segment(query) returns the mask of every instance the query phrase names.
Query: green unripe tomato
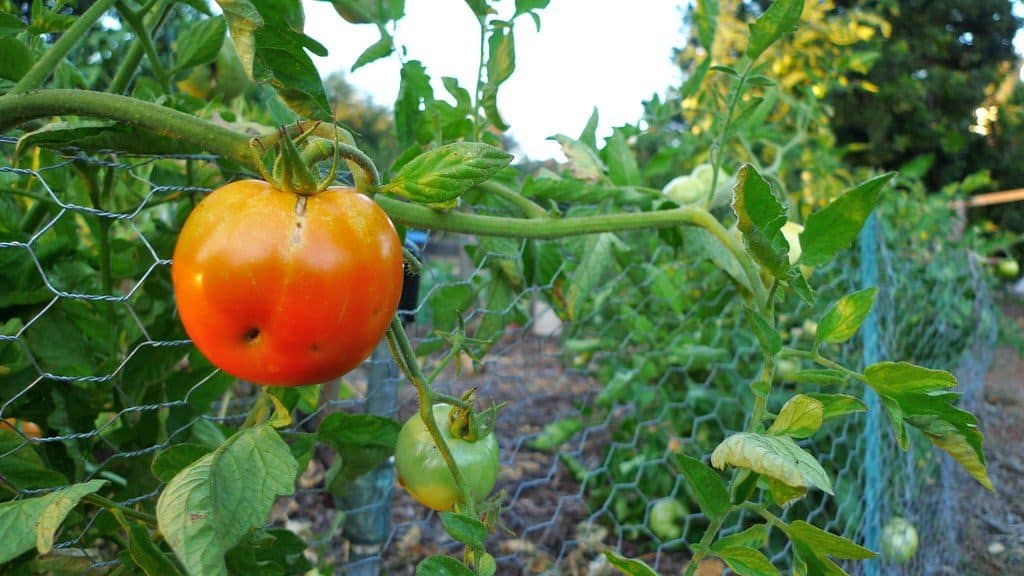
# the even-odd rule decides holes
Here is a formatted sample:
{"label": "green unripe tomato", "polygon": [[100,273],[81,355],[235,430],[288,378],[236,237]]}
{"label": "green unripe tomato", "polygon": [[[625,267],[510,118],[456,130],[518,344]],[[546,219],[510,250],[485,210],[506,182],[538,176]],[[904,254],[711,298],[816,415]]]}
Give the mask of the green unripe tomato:
{"label": "green unripe tomato", "polygon": [[[420,415],[416,413],[406,421],[399,433],[395,454],[395,464],[399,482],[414,499],[425,506],[437,511],[453,511],[462,498],[456,483]],[[473,442],[451,435],[448,416],[452,408],[449,404],[434,404],[433,409],[434,417],[447,444],[463,476],[469,485],[472,496],[476,501],[481,501],[487,497],[496,483],[499,471],[499,450],[496,436],[492,433]]]}
{"label": "green unripe tomato", "polygon": [[[732,202],[732,184],[731,179],[727,173],[720,169],[716,188],[710,206],[712,209],[726,206]],[[690,176],[695,179],[700,185],[700,189],[705,193],[711,189],[714,172],[712,165],[706,163],[695,167]]]}
{"label": "green unripe tomato", "polygon": [[648,524],[651,532],[664,542],[680,538],[683,534],[683,526],[679,521],[686,518],[690,512],[683,503],[673,497],[666,497],[656,501],[650,510],[648,518]]}
{"label": "green unripe tomato", "polygon": [[683,206],[689,206],[697,203],[703,200],[706,189],[702,187],[699,181],[689,175],[683,175],[675,178],[665,185],[662,191],[664,195]]}
{"label": "green unripe tomato", "polygon": [[884,527],[881,536],[881,550],[883,558],[888,562],[900,564],[906,562],[913,557],[918,548],[919,542],[918,533],[914,525],[899,517],[892,517]]}
{"label": "green unripe tomato", "polygon": [[1017,277],[1020,272],[1020,266],[1017,260],[1013,258],[1003,258],[998,263],[998,272],[1005,278],[1011,279]]}

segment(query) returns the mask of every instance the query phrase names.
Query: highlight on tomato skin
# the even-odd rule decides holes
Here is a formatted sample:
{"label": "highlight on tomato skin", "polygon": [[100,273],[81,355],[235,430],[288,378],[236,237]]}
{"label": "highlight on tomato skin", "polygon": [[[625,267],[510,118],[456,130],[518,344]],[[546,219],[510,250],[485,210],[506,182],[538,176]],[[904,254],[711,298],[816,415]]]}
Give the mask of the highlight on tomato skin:
{"label": "highlight on tomato skin", "polygon": [[373,352],[397,311],[403,282],[403,262],[400,238],[390,220],[374,201],[350,188],[330,188],[309,197],[281,191],[262,180],[245,180],[228,184],[212,192],[195,207],[182,228],[173,256],[172,277],[178,311],[187,334],[210,362],[233,376],[264,386],[294,386],[314,384],[334,379],[354,369]]}

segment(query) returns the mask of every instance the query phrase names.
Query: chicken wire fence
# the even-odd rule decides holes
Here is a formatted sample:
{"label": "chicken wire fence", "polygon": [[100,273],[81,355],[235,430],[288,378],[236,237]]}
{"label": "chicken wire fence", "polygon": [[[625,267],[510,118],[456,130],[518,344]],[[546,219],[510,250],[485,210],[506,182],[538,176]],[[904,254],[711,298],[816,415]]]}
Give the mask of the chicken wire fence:
{"label": "chicken wire fence", "polygon": [[[742,429],[751,397],[747,385],[759,369],[759,352],[727,275],[708,263],[686,259],[693,238],[653,231],[539,242],[430,235],[418,246],[424,263],[415,300],[408,307],[408,331],[428,370],[438,364],[445,333],[462,322],[470,335],[499,319],[499,334],[479,362],[464,354],[439,376],[436,386],[455,395],[475,386],[480,400],[505,403],[496,424],[503,466],[496,491],[504,492],[503,527],[488,540],[500,573],[599,574],[610,570],[600,552],[608,548],[645,560],[661,574],[679,573],[688,558],[685,542],[697,539],[707,524],[673,463],[676,454],[705,455],[728,434]],[[227,429],[241,425],[256,389],[216,370],[193,349],[175,316],[169,264],[177,228],[199,197],[210,189],[207,157],[86,154],[72,150],[14,157],[15,139],[0,139],[0,414],[41,423],[45,433],[36,439],[0,434],[0,473],[17,498],[37,495],[62,481],[108,480],[119,503],[151,511],[163,482],[148,473],[154,454],[181,440],[216,447]],[[966,409],[977,409],[995,329],[984,281],[963,247],[908,240],[900,218],[889,218],[867,226],[858,247],[833,264],[814,271],[819,313],[831,300],[867,284],[881,287],[876,309],[856,341],[834,352],[852,368],[881,359],[900,359],[958,371]],[[919,440],[911,453],[900,452],[876,400],[866,397],[873,411],[826,424],[809,446],[835,478],[835,496],[813,493],[785,510],[784,518],[800,518],[878,549],[881,526],[894,514],[912,520],[921,532],[922,548],[909,565],[887,566],[879,559],[850,565],[853,574],[952,574],[958,562],[955,492],[969,483],[950,460]],[[304,554],[325,571],[352,574],[412,574],[417,561],[432,553],[458,553],[436,515],[415,504],[397,486],[390,461],[343,489],[331,489],[331,452],[317,453],[297,482],[297,493],[276,504],[270,522],[299,534],[309,545]],[[366,411],[403,421],[415,412],[415,396],[381,346],[361,368],[338,381],[303,390],[293,431],[311,430],[329,413]],[[96,574],[118,566],[118,544],[99,535],[112,518],[98,509],[86,509],[63,528],[56,549],[73,551]],[[516,286],[498,299],[490,288],[504,271],[521,272],[528,260],[548,269],[543,282]],[[809,344],[814,326],[803,321],[808,311],[790,301],[780,331],[793,346]],[[585,294],[573,293],[568,280],[596,254],[609,259]],[[785,540],[771,540],[768,551],[780,567],[790,554]],[[741,514],[726,531],[739,531],[756,519]],[[34,475],[16,474],[26,460],[37,463]]]}

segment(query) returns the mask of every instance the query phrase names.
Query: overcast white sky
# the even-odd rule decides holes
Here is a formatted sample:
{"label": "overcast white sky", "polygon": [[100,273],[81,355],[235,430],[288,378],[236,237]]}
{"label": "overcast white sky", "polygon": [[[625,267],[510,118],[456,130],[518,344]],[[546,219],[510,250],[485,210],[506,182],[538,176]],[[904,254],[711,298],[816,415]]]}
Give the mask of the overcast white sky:
{"label": "overcast white sky", "polygon": [[[680,83],[680,72],[671,62],[671,48],[682,45],[682,0],[634,0],[630,2],[602,0],[554,0],[541,13],[541,34],[537,33],[532,20],[525,16],[516,22],[516,71],[499,91],[499,104],[512,136],[530,158],[540,159],[561,155],[557,144],[545,139],[556,133],[578,136],[596,105],[600,115],[599,136],[610,134],[611,127],[639,120],[642,112],[641,101]],[[434,82],[435,93],[444,94],[440,77],[453,75],[469,90],[475,83],[478,60],[478,25],[464,0],[406,0],[406,17],[399,21],[395,40],[408,49],[406,58],[422,60]],[[323,76],[337,70],[345,70],[350,82],[379,103],[391,105],[397,93],[399,80],[397,56],[370,64],[353,73],[348,69],[362,51],[378,38],[375,26],[356,26],[343,21],[328,2],[305,0],[306,33],[324,44],[331,54],[325,58],[313,58]],[[507,0],[498,5],[503,10],[514,10],[514,2]]]}

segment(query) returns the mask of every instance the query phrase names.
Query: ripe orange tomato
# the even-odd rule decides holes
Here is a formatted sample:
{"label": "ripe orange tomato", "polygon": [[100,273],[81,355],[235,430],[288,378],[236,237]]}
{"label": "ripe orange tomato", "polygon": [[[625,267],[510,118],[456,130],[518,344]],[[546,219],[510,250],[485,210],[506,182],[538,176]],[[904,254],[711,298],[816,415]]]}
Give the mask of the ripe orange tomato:
{"label": "ripe orange tomato", "polygon": [[40,427],[34,422],[12,418],[5,418],[0,421],[0,428],[19,431],[27,438],[34,439],[42,438],[42,432]]}
{"label": "ripe orange tomato", "polygon": [[173,255],[172,274],[176,301],[183,325],[199,350],[215,365],[234,376],[262,385],[295,386],[324,382],[349,372],[369,355],[381,339],[397,309],[403,281],[403,260],[400,240],[388,216],[369,198],[350,188],[330,188],[309,197],[282,191],[259,179],[231,183],[212,192],[197,205],[184,224]]}

